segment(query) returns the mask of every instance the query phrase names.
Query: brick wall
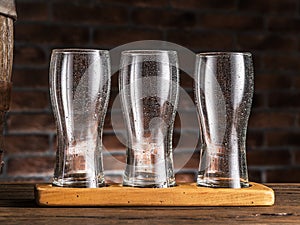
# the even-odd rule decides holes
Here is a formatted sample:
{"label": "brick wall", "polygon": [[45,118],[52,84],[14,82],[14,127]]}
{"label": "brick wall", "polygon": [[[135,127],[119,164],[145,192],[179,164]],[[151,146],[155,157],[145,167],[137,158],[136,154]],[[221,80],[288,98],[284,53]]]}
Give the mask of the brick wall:
{"label": "brick wall", "polygon": [[[260,182],[300,182],[300,20],[300,0],[139,0],[16,0],[18,20],[15,24],[15,52],[13,76],[13,88],[11,109],[7,116],[5,129],[6,147],[4,172],[0,177],[0,181],[50,181],[53,172],[56,144],[55,125],[49,102],[48,83],[48,68],[51,49],[70,47],[110,49],[132,41],[152,39],[170,41],[189,48],[195,52],[208,51],[250,51],[254,54],[255,74],[255,90],[253,106],[248,132],[247,151],[248,165],[250,180]],[[120,182],[125,154],[125,148],[117,139],[112,129],[110,110],[106,118],[104,134],[104,144],[110,154],[105,154],[105,167],[107,180]],[[184,153],[193,156],[177,174],[177,179],[181,181],[192,181],[195,177],[199,160],[199,152],[189,145],[187,140],[175,155],[178,164]],[[192,80],[185,76],[181,76],[182,85],[192,95]],[[178,116],[176,121],[175,144],[180,136],[180,122]],[[114,79],[110,107],[117,93],[117,79]],[[194,129],[187,129],[187,133],[181,135],[193,136],[198,132]],[[186,108],[184,112],[187,119],[193,111]],[[195,120],[187,122],[193,124]]]}

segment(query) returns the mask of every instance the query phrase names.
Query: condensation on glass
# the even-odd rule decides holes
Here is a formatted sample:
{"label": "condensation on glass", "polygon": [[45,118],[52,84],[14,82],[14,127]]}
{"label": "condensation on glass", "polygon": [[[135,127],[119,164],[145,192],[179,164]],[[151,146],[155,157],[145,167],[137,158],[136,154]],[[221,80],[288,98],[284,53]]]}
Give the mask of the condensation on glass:
{"label": "condensation on glass", "polygon": [[200,186],[215,187],[228,187],[232,188],[249,187],[246,160],[246,135],[248,120],[251,108],[254,84],[254,79],[251,53],[219,52],[215,53],[202,53],[197,55],[196,61],[195,84],[195,93],[202,135],[202,142],[200,156],[200,162],[197,183]]}
{"label": "condensation on glass", "polygon": [[50,67],[50,93],[53,110],[56,120],[58,138],[58,146],[56,156],[56,163],[53,184],[57,186],[70,187],[89,187],[91,188],[105,186],[102,161],[102,137],[103,125],[108,103],[110,88],[110,60],[108,51],[85,49],[57,49],[52,52]]}
{"label": "condensation on glass", "polygon": [[144,187],[169,187],[175,185],[175,178],[173,168],[173,161],[172,140],[174,119],[178,102],[179,77],[177,53],[173,51],[147,50],[122,51],[119,83],[122,107],[124,117],[127,130],[127,158],[123,181],[123,186]]}

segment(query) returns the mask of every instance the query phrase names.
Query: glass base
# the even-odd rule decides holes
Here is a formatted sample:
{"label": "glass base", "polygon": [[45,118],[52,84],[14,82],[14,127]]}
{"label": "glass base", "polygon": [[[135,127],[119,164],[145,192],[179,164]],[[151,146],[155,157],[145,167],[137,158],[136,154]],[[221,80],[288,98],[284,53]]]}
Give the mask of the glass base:
{"label": "glass base", "polygon": [[123,186],[135,187],[144,188],[165,188],[177,186],[176,185],[175,179],[170,180],[169,182],[167,181],[157,182],[159,181],[155,180],[155,174],[153,173],[148,173],[142,172],[144,173],[140,173],[134,177],[129,177],[125,175],[124,174],[123,181]]}
{"label": "glass base", "polygon": [[54,178],[53,181],[53,186],[63,187],[76,188],[94,188],[101,187],[105,186],[105,182],[104,177],[103,175],[96,177],[93,179],[85,173],[81,173],[77,174],[69,174],[68,177],[60,178]]}
{"label": "glass base", "polygon": [[203,178],[198,176],[197,181],[197,185],[199,186],[217,188],[245,188],[250,186],[248,182],[241,179],[238,180],[227,178],[216,177],[212,178]]}

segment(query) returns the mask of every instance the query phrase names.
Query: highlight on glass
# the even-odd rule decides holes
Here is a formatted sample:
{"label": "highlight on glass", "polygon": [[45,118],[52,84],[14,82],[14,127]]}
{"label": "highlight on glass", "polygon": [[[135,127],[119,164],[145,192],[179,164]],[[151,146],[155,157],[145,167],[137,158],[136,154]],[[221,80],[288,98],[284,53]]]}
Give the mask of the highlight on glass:
{"label": "highlight on glass", "polygon": [[142,187],[153,187],[162,188],[174,186],[175,182],[173,159],[172,140],[174,120],[178,102],[179,82],[178,60],[176,51],[150,50],[130,50],[122,52],[121,57],[119,84],[123,114],[127,131],[127,158],[123,181],[123,186]]}
{"label": "highlight on glass", "polygon": [[252,58],[251,53],[225,52],[199,53],[196,58],[195,83],[195,92],[197,107],[199,114],[199,118],[202,135],[199,170],[197,181],[198,186],[215,187],[236,188],[249,187],[246,157],[246,135],[249,115],[251,108],[254,85],[254,79]]}
{"label": "highlight on glass", "polygon": [[64,187],[87,187],[91,188],[100,187],[105,185],[102,160],[102,135],[104,119],[107,110],[110,88],[110,63],[109,52],[104,50],[82,49],[56,49],[52,51],[49,76],[50,82],[50,91],[51,101],[57,127],[57,137],[58,143],[54,176],[53,185]]}

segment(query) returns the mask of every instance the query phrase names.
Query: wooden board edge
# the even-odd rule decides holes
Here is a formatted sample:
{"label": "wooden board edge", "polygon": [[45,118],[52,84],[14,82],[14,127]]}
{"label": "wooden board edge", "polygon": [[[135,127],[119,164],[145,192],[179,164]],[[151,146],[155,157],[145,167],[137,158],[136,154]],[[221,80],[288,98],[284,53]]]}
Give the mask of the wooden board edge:
{"label": "wooden board edge", "polygon": [[[155,189],[149,188],[137,188],[123,187],[117,184],[102,188],[67,188],[53,187],[49,184],[37,184],[35,187],[35,193],[36,203],[40,206],[269,206],[274,205],[275,199],[274,191],[270,188],[262,184],[251,182],[251,187],[239,189],[217,188],[211,188],[197,187],[195,183],[184,183],[172,188]],[[145,196],[151,196],[151,199],[145,199]]]}

